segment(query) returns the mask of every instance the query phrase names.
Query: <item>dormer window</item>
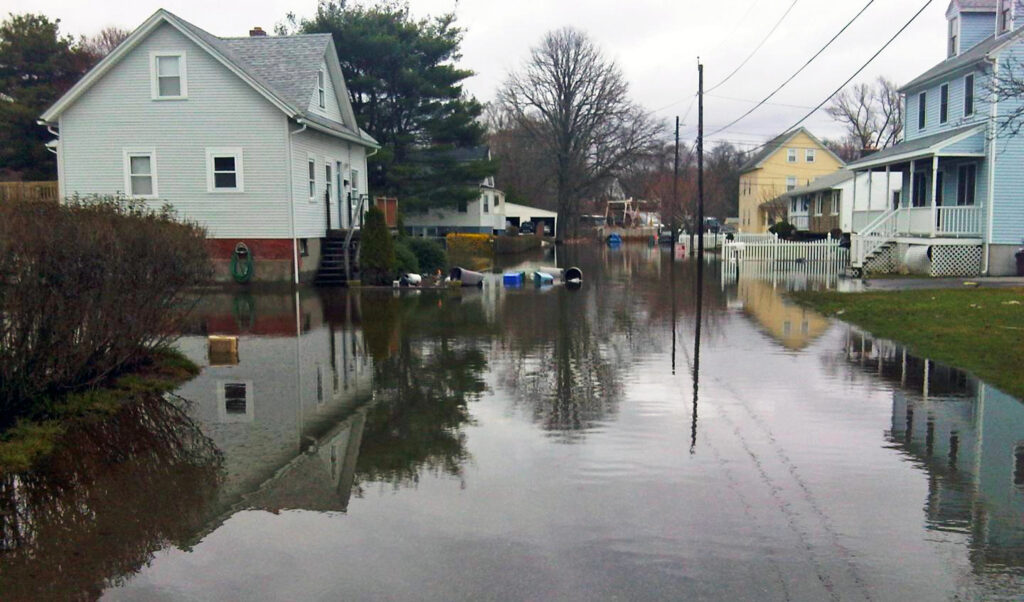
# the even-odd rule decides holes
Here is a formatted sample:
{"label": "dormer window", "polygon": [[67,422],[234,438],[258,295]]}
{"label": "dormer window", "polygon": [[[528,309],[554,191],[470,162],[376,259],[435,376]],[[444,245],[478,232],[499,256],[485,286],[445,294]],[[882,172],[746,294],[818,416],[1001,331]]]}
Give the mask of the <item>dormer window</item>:
{"label": "dormer window", "polygon": [[153,100],[171,100],[187,98],[186,56],[182,53],[151,53],[151,91]]}
{"label": "dormer window", "polygon": [[948,46],[947,57],[951,57],[956,56],[959,52],[958,42],[959,34],[959,17],[954,17],[949,20]]}
{"label": "dormer window", "polygon": [[1000,0],[999,6],[998,23],[998,33],[1004,33],[1010,30],[1012,22],[1012,4],[1011,0]]}
{"label": "dormer window", "polygon": [[326,103],[325,102],[325,73],[323,69],[318,70],[317,79],[318,105],[321,108],[325,108]]}

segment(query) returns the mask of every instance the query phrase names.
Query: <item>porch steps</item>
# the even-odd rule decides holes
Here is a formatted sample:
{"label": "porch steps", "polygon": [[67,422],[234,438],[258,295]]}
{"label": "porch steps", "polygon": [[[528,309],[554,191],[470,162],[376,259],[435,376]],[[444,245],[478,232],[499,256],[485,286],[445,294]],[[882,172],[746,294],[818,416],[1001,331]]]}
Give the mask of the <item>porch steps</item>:
{"label": "porch steps", "polygon": [[[341,231],[331,230],[326,238],[321,239],[321,255],[318,270],[314,282],[318,286],[347,286],[345,263],[345,234]],[[359,252],[359,232],[357,231],[352,238],[349,250],[350,271],[354,280],[359,278],[358,256]]]}

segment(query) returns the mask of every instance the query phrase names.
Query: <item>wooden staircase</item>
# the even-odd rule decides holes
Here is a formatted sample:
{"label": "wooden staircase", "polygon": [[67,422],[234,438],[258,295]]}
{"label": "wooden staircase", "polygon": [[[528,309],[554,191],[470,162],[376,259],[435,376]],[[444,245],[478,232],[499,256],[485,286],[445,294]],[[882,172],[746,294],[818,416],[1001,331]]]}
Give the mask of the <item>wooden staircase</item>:
{"label": "wooden staircase", "polygon": [[[345,259],[345,244],[347,231],[341,230],[330,230],[326,238],[321,239],[321,255],[317,274],[313,282],[319,286],[347,286]],[[360,234],[358,230],[353,234],[349,248],[349,259],[351,276],[353,280],[359,280],[359,265],[358,260]]]}

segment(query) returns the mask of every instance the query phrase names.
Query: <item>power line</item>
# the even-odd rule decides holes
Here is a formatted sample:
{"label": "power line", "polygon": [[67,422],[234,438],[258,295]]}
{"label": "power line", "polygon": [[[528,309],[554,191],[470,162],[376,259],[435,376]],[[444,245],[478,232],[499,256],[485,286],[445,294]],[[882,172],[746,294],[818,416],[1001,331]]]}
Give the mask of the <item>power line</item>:
{"label": "power line", "polygon": [[713,91],[724,84],[728,81],[753,58],[760,49],[774,33],[793,9],[799,0],[794,0],[767,34],[748,56],[724,79],[704,92],[706,94]]}
{"label": "power line", "polygon": [[860,11],[839,30],[831,39],[788,78],[777,87],[761,101],[735,120],[713,132],[711,136],[734,125],[748,116],[765,104],[802,72],[840,37],[869,7],[873,4],[875,0],[869,0]]}
{"label": "power line", "polygon": [[[925,10],[935,0],[927,0],[921,8],[876,52],[842,84],[808,113],[784,131],[783,134],[791,131],[800,126],[803,122],[820,109],[844,88],[865,69],[922,14]],[[751,152],[769,144],[779,136],[770,139],[747,152]]]}

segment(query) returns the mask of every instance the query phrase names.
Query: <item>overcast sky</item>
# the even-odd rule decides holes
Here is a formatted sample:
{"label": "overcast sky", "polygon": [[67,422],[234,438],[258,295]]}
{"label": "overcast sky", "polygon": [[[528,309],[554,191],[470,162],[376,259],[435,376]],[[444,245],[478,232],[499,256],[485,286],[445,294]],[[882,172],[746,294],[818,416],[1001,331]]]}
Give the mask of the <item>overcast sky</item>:
{"label": "overcast sky", "polygon": [[[460,25],[466,29],[462,65],[478,74],[467,82],[468,90],[481,101],[490,101],[509,70],[517,67],[546,31],[567,25],[583,29],[622,67],[635,99],[668,120],[686,112],[696,88],[696,56],[703,59],[707,88],[719,82],[744,60],[791,5],[793,0],[521,0],[503,3],[492,0],[411,0],[412,13],[421,16],[455,10]],[[790,126],[849,77],[917,11],[926,0],[876,0],[860,19],[821,57],[774,98],[772,102],[718,137],[736,142],[759,141]],[[238,36],[257,25],[269,30],[290,11],[301,17],[315,13],[315,0],[220,0],[215,2],[188,0],[118,2],[69,0],[5,0],[7,12],[39,12],[61,20],[62,31],[76,35],[93,33],[110,24],[132,30],[161,6],[218,36]],[[867,0],[798,0],[789,16],[743,69],[705,100],[707,132],[734,119],[786,79],[866,4]],[[946,0],[934,0],[916,22],[863,72],[857,81],[885,76],[904,83],[944,58]],[[841,130],[821,111],[804,124],[822,137],[837,135]],[[692,138],[697,124],[695,106],[684,120],[684,139]]]}

